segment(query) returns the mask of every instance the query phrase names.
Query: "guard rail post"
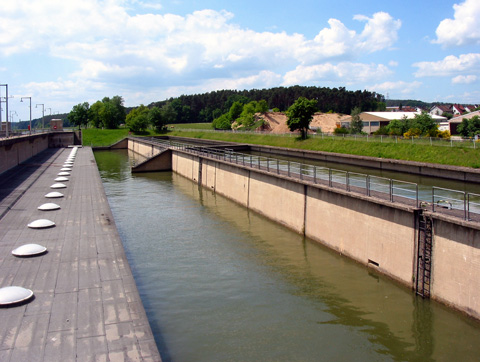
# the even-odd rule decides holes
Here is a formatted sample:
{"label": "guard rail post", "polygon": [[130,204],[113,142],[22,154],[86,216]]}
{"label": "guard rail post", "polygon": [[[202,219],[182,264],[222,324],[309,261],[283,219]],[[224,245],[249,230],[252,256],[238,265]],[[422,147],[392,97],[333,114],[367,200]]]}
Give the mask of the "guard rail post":
{"label": "guard rail post", "polygon": [[393,179],[390,179],[390,201],[393,202]]}

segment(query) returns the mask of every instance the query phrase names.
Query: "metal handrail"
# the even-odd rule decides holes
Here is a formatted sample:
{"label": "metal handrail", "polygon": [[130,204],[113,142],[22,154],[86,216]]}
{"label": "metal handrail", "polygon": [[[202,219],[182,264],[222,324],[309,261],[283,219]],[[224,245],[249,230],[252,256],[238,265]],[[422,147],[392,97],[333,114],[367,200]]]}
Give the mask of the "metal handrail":
{"label": "metal handrail", "polygon": [[[416,183],[352,172],[317,166],[279,159],[235,152],[233,149],[216,149],[175,142],[170,140],[153,139],[153,142],[169,147],[192,153],[200,154],[228,162],[240,164],[246,167],[261,169],[270,173],[283,174],[289,177],[303,180],[309,176],[314,184],[320,181],[328,182],[329,187],[335,187],[334,184],[344,185],[347,191],[352,192],[352,186],[359,189],[364,189],[367,196],[372,197],[372,191],[387,195],[391,202],[395,202],[394,196],[415,201],[416,208],[420,205],[418,184]],[[433,186],[432,191],[431,206],[433,212],[438,212],[439,202],[443,201],[449,210],[464,210],[464,220],[471,220],[471,213],[480,214],[480,212],[472,211],[472,206],[480,210],[480,194],[471,193]],[[366,186],[352,184],[352,179],[362,183]],[[460,194],[460,198],[449,196],[453,194]],[[445,193],[440,196],[439,192]]]}

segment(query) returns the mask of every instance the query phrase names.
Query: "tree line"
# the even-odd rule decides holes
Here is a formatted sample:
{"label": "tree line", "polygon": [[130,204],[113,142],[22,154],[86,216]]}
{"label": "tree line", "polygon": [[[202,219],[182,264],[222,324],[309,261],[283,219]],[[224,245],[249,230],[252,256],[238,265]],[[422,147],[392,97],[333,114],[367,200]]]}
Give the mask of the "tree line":
{"label": "tree line", "polygon": [[149,107],[156,106],[160,107],[169,104],[175,110],[176,116],[175,123],[209,123],[229,112],[232,105],[236,102],[246,105],[252,102],[266,102],[268,109],[274,109],[285,112],[299,98],[315,99],[317,103],[317,110],[323,112],[332,112],[346,114],[350,114],[351,110],[358,106],[362,111],[380,111],[385,110],[384,96],[373,92],[365,91],[348,91],[344,87],[336,88],[305,86],[292,86],[290,87],[277,87],[268,89],[236,90],[220,90],[201,94],[185,95],[150,104]]}
{"label": "tree line", "polygon": [[147,106],[141,105],[129,111],[134,113],[128,116],[122,96],[106,97],[90,105],[86,102],[75,105],[69,114],[68,119],[70,123],[79,127],[90,125],[94,127],[115,128],[122,124],[126,124],[131,130],[140,131],[152,125],[158,130],[163,129],[166,124],[185,123],[204,123],[211,122],[228,113],[235,103],[237,111],[242,104],[241,114],[245,105],[245,111],[241,118],[245,125],[251,124],[253,120],[253,112],[264,112],[271,108],[280,111],[285,111],[300,97],[316,100],[316,107],[317,111],[349,114],[352,109],[356,107],[364,111],[385,110],[385,105],[383,96],[374,92],[364,91],[348,91],[344,87],[331,89],[323,87],[291,86],[293,87],[277,87],[268,89],[236,90],[221,90],[201,94],[185,95],[150,104]]}

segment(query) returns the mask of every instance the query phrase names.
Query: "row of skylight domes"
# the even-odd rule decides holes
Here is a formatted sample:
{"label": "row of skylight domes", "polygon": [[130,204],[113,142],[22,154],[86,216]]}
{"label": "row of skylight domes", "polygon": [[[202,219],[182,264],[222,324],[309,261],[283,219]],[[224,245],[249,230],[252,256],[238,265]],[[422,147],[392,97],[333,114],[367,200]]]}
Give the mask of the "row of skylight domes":
{"label": "row of skylight domes", "polygon": [[[0,288],[0,306],[11,306],[20,304],[29,300],[33,297],[33,292],[32,290],[17,286],[10,286],[6,287]],[[65,176],[70,176],[78,147],[73,147],[58,176],[54,181],[58,182],[50,186],[51,189],[60,189],[68,187],[62,182],[67,182],[69,179]],[[32,257],[42,255],[47,252],[47,248],[41,245],[35,244],[25,244],[13,250],[12,254],[17,257]],[[53,221],[46,219],[39,219],[28,224],[28,228],[39,229],[53,227],[56,225]],[[39,206],[37,210],[46,211],[51,211],[58,210],[62,207],[54,203],[46,203]],[[46,198],[61,198],[64,196],[61,192],[54,191],[45,195]]]}

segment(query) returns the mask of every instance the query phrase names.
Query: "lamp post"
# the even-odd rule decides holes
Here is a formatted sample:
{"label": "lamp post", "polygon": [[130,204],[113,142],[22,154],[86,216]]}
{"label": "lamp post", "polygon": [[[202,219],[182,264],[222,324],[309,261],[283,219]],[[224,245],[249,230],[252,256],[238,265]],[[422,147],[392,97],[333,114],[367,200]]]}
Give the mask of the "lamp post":
{"label": "lamp post", "polygon": [[18,113],[15,111],[10,111],[10,122],[13,123],[13,116],[14,114],[18,116]]}
{"label": "lamp post", "polygon": [[40,104],[36,104],[36,108],[40,105],[42,106],[42,133],[44,129],[44,104]]}
{"label": "lamp post", "polygon": [[33,97],[29,96],[31,97],[21,97],[21,100],[19,101],[23,102],[23,99],[29,99],[30,116],[29,126],[30,130],[30,134],[32,133],[32,129],[31,124],[32,116],[31,99]]}
{"label": "lamp post", "polygon": [[[8,139],[9,135],[8,118],[8,84],[0,84],[0,86],[5,86],[6,88],[6,94],[5,98],[6,106],[6,136]],[[0,129],[1,127],[1,109],[0,111]],[[1,96],[0,98],[0,109],[1,107]]]}
{"label": "lamp post", "polygon": [[52,113],[51,108],[45,108],[50,111],[49,115],[53,114]]}

